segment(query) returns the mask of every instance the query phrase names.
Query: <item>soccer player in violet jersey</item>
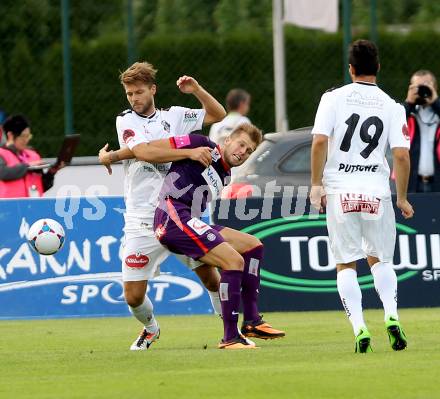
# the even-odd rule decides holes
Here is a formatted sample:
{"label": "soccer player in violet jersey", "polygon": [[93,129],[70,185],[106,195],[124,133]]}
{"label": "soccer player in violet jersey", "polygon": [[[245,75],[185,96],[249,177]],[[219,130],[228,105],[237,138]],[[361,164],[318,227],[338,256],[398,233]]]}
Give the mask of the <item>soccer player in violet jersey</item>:
{"label": "soccer player in violet jersey", "polygon": [[160,202],[155,214],[154,226],[158,240],[172,252],[185,255],[212,266],[219,266],[222,270],[219,289],[224,327],[224,336],[218,347],[222,349],[248,349],[256,347],[253,342],[245,339],[237,332],[240,298],[243,303],[244,320],[241,331],[243,335],[257,338],[268,339],[283,337],[285,333],[272,327],[262,319],[258,312],[259,267],[263,257],[263,245],[259,240],[252,236],[218,225],[211,226],[199,220],[208,202],[220,196],[223,187],[230,174],[231,167],[240,166],[262,141],[261,131],[251,124],[242,124],[234,130],[221,148],[204,136],[194,135],[169,138],[172,148],[194,148],[202,146],[211,147],[212,164],[207,168],[197,163],[183,160],[173,163],[164,181],[159,198]]}

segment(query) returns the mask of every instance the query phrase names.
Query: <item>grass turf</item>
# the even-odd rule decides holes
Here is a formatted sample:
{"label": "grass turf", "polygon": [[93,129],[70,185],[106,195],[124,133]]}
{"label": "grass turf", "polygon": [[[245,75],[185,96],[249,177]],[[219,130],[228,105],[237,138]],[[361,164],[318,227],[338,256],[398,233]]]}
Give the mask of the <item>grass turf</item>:
{"label": "grass turf", "polygon": [[352,398],[363,399],[400,398],[416,398],[425,399],[440,398],[440,392],[437,387],[440,363],[437,334],[440,329],[439,309],[400,310],[401,319],[409,340],[409,348],[402,352],[393,352],[389,345],[383,322],[382,312],[377,310],[365,311],[365,317],[371,333],[374,354],[354,354],[354,339],[351,328],[343,312],[270,313],[264,316],[274,327],[286,330],[287,336],[283,339],[271,341],[256,341],[262,349],[242,351],[217,350],[216,345],[221,336],[221,321],[215,316],[160,316],[161,338],[148,351],[131,352],[127,349],[134,339],[139,328],[136,320],[128,318],[42,320],[34,321],[0,321],[0,398],[10,399],[33,398],[131,398],[223,398],[295,398]]}

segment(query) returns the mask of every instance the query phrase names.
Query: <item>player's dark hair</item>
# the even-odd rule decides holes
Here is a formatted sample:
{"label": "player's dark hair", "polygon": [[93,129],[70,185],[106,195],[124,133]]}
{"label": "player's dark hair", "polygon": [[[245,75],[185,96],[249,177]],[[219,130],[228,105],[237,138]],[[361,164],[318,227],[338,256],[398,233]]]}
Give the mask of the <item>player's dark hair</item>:
{"label": "player's dark hair", "polygon": [[350,45],[349,52],[349,63],[354,67],[354,71],[356,76],[376,76],[378,72],[379,68],[379,59],[378,48],[373,42],[366,40],[361,39],[354,42]]}
{"label": "player's dark hair", "polygon": [[236,88],[229,91],[226,97],[226,107],[228,112],[238,110],[238,109],[243,102],[248,101],[249,101],[250,97],[250,94],[246,91],[242,89],[238,88]]}
{"label": "player's dark hair", "polygon": [[435,89],[438,90],[438,85],[437,80],[435,76],[430,70],[423,69],[415,72],[414,72],[412,76],[423,76],[430,75],[432,79]]}
{"label": "player's dark hair", "polygon": [[256,127],[255,125],[248,123],[243,123],[239,125],[231,132],[230,137],[232,138],[242,133],[246,133],[249,137],[256,145],[257,148],[261,143],[263,139],[263,135],[261,130]]}
{"label": "player's dark hair", "polygon": [[153,65],[147,62],[136,62],[123,72],[120,75],[120,80],[122,84],[132,84],[137,82],[141,82],[146,84],[150,86],[156,83],[156,79],[155,79],[157,71],[153,66]]}
{"label": "player's dark hair", "polygon": [[20,135],[24,130],[30,126],[28,120],[22,115],[12,115],[7,118],[3,124],[3,130],[6,135],[9,131],[10,132],[16,137],[20,136]]}

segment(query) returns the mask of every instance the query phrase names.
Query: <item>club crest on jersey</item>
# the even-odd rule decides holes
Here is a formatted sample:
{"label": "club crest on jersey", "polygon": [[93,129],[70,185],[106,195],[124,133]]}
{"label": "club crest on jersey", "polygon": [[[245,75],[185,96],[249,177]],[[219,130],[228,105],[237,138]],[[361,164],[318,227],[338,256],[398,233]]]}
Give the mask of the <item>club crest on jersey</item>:
{"label": "club crest on jersey", "polygon": [[163,127],[166,132],[170,133],[170,125],[167,121],[163,120],[162,121],[161,123]]}
{"label": "club crest on jersey", "polygon": [[370,195],[360,194],[348,193],[346,194],[340,194],[341,205],[343,213],[359,213],[378,214],[379,210],[380,199],[376,197]]}
{"label": "club crest on jersey", "polygon": [[125,129],[123,133],[123,140],[127,145],[131,139],[135,136],[135,132],[134,131],[130,129]]}
{"label": "club crest on jersey", "polygon": [[136,268],[138,269],[143,268],[147,266],[149,262],[149,257],[146,255],[138,253],[134,254],[132,254],[127,256],[125,259],[125,263],[128,267],[132,268]]}
{"label": "club crest on jersey", "polygon": [[215,148],[211,151],[212,162],[217,162],[221,157],[220,151],[219,151],[217,147]]}
{"label": "club crest on jersey", "polygon": [[402,125],[402,134],[404,135],[405,139],[410,140],[410,136],[408,128],[406,123]]}

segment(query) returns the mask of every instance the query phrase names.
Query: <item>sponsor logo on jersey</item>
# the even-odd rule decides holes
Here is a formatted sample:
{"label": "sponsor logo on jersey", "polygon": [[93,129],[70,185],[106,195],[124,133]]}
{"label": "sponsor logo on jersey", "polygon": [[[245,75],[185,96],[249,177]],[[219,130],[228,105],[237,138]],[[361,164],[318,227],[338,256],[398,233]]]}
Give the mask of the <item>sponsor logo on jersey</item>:
{"label": "sponsor logo on jersey", "polygon": [[132,254],[126,257],[125,262],[128,267],[133,268],[139,268],[137,269],[143,268],[148,265],[149,261],[149,257],[146,255],[138,253],[134,254]]}
{"label": "sponsor logo on jersey", "polygon": [[338,171],[342,171],[346,173],[361,172],[373,172],[373,173],[377,172],[379,166],[378,164],[374,165],[361,165],[347,164],[341,163],[340,162]]}
{"label": "sponsor logo on jersey", "polygon": [[407,125],[408,124],[403,124],[402,127],[402,134],[404,135],[405,139],[410,140],[410,136],[409,131]]}
{"label": "sponsor logo on jersey", "polygon": [[[160,164],[152,163],[154,164],[148,163],[147,163],[143,165],[143,170],[149,172],[153,172],[157,173],[158,172],[162,174],[167,174],[170,169],[170,167],[171,163]],[[160,175],[158,176],[155,177],[163,178]]]}
{"label": "sponsor logo on jersey", "polygon": [[356,91],[353,91],[346,99],[346,103],[349,105],[356,105],[365,108],[375,108],[382,109],[384,105],[384,101],[381,99],[375,96],[370,97],[368,96],[364,96],[360,93]]}
{"label": "sponsor logo on jersey", "polygon": [[199,235],[203,235],[206,232],[212,228],[209,225],[197,218],[191,218],[187,223],[188,226]]}
{"label": "sponsor logo on jersey", "polygon": [[359,194],[350,193],[346,194],[340,194],[341,206],[344,213],[360,213],[358,212],[373,214],[378,214],[379,209],[380,199],[376,197],[363,194]]}
{"label": "sponsor logo on jersey", "polygon": [[193,111],[186,111],[184,115],[184,122],[189,122],[196,121],[198,119],[198,115],[197,112]]}
{"label": "sponsor logo on jersey", "polygon": [[202,175],[207,183],[211,193],[212,199],[218,198],[223,188],[223,184],[222,180],[216,170],[211,166],[207,167],[202,173]]}
{"label": "sponsor logo on jersey", "polygon": [[135,137],[135,133],[134,131],[130,129],[125,129],[123,133],[123,141],[127,144],[128,144],[130,140],[134,137]]}

